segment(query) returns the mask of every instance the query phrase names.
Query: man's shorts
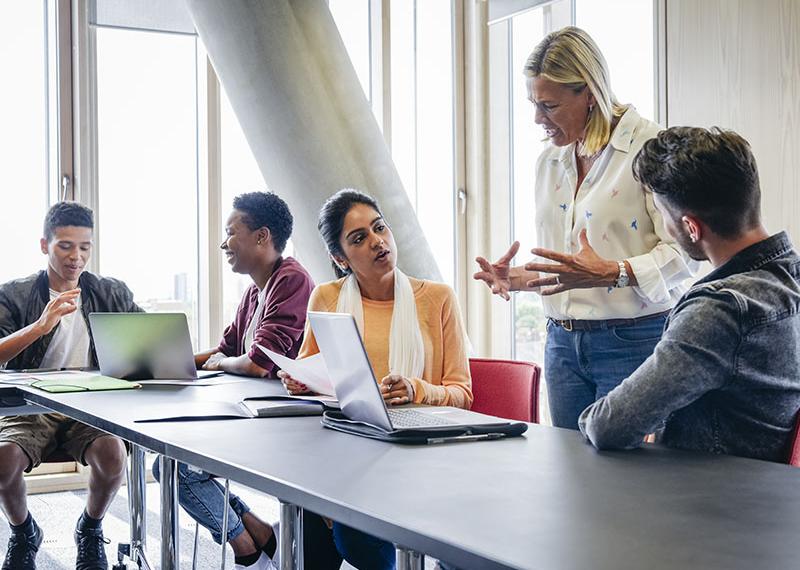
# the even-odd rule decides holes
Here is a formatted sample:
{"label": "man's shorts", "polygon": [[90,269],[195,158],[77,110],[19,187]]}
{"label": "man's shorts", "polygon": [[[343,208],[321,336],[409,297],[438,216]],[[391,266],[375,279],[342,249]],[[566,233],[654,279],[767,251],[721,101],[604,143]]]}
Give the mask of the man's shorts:
{"label": "man's shorts", "polygon": [[109,434],[56,413],[19,416],[0,417],[0,442],[16,443],[28,457],[31,462],[25,472],[30,471],[56,451],[60,449],[82,464],[87,465],[84,457],[87,447],[98,438]]}

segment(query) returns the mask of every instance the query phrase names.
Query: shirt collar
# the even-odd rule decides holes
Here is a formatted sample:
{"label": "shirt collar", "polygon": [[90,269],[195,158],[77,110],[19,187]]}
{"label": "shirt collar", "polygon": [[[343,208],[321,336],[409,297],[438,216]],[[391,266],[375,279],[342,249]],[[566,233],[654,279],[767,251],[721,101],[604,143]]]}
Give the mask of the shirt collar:
{"label": "shirt collar", "polygon": [[728,277],[735,274],[753,271],[791,251],[793,247],[788,235],[784,230],[767,238],[740,251],[722,265],[695,283],[695,285],[709,282]]}
{"label": "shirt collar", "polygon": [[620,119],[610,138],[609,144],[615,149],[626,153],[629,151],[633,141],[635,128],[640,119],[639,114],[633,106],[629,105],[627,109]]}

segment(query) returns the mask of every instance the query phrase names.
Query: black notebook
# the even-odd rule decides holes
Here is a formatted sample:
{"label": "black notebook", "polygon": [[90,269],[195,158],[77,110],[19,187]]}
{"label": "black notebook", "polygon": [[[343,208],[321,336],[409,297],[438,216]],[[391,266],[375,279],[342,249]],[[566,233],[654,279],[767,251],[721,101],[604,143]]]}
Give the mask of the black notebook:
{"label": "black notebook", "polygon": [[146,417],[137,418],[135,422],[140,423],[182,421],[196,421],[257,418],[320,415],[327,410],[338,410],[338,404],[335,399],[324,397],[284,396],[249,397],[239,402],[189,402],[178,406],[172,405],[148,409]]}

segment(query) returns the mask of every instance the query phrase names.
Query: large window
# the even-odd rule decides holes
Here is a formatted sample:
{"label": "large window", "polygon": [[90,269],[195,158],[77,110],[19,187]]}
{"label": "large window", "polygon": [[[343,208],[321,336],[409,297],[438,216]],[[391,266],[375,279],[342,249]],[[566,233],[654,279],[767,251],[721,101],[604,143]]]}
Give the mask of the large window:
{"label": "large window", "polygon": [[46,267],[46,261],[39,248],[43,220],[49,201],[48,172],[52,155],[49,146],[48,118],[51,113],[48,88],[54,76],[49,73],[47,45],[55,39],[48,35],[48,5],[45,1],[0,2],[0,67],[5,78],[4,88],[0,90],[0,124],[2,128],[0,139],[0,154],[3,158],[3,183],[0,187],[0,208],[6,214],[0,227],[0,240],[7,245],[4,263],[0,267],[0,283],[29,274]]}
{"label": "large window", "polygon": [[[526,80],[522,70],[527,59],[533,48],[545,35],[544,8],[537,8],[514,17],[511,22],[511,143],[512,150],[510,172],[511,182],[510,211],[512,242],[517,239],[521,245],[517,259],[517,264],[531,259],[530,251],[536,244],[534,219],[536,207],[533,190],[536,158],[545,148],[542,131],[533,121],[534,109],[528,98]],[[545,322],[540,298],[537,294],[525,292],[514,296],[512,303],[515,321],[514,334],[514,355],[517,359],[543,363],[543,354]]]}
{"label": "large window", "polygon": [[197,41],[194,35],[149,32],[99,27],[96,31],[99,218],[98,237],[101,273],[123,279],[133,291],[136,302],[147,311],[179,311],[187,314],[195,347],[198,339],[197,293],[198,289],[198,178]]}
{"label": "large window", "polygon": [[371,84],[371,55],[370,0],[329,0],[328,6],[336,24],[339,32],[367,99],[372,101]]}
{"label": "large window", "polygon": [[[266,190],[266,185],[230,103],[221,89],[220,105],[221,121],[221,152],[222,156],[221,173],[221,211],[223,238],[226,220],[231,210],[234,197],[246,192]],[[227,326],[233,319],[243,293],[253,283],[249,276],[232,273],[228,262],[223,262],[223,326]],[[216,343],[215,331],[212,331],[212,344]],[[216,331],[216,335],[221,337],[222,331]]]}
{"label": "large window", "polygon": [[455,239],[454,122],[452,4],[449,0],[409,1],[391,2],[391,150],[402,181],[421,224],[445,282],[455,285],[456,278],[455,255],[456,244]]}
{"label": "large window", "polygon": [[[377,4],[368,0],[331,0],[329,6],[353,65],[387,139],[395,165],[425,233],[444,280],[452,285],[456,283],[454,113],[454,96],[453,9],[451,0],[391,0],[388,13],[377,19],[369,10]],[[384,93],[373,92],[375,75],[386,70],[376,68],[375,61],[382,66],[388,65],[390,88]],[[389,22],[389,46],[382,46],[383,31],[377,22]],[[389,99],[389,125],[383,125],[381,113],[386,95]],[[389,59],[377,57],[389,53]]]}
{"label": "large window", "polygon": [[[607,60],[613,89],[620,102],[624,104],[633,104],[641,116],[652,120],[656,119],[655,113],[654,26],[653,2],[640,0],[576,0],[576,25],[586,30],[594,39]],[[626,23],[624,35],[620,33],[619,25],[620,15],[624,15]]]}

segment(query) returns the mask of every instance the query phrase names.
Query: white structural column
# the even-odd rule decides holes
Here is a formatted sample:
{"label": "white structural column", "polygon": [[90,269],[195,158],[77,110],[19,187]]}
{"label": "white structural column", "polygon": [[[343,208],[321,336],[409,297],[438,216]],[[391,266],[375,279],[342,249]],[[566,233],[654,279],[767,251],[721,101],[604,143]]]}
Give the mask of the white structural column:
{"label": "white structural column", "polygon": [[341,187],[353,187],[365,190],[377,198],[394,233],[399,249],[399,264],[407,274],[419,277],[439,279],[439,271],[414,213],[332,17],[324,0],[225,0],[186,0],[196,27],[239,121],[269,188],[287,201],[295,217],[294,243],[304,263],[317,281],[332,277],[332,270],[316,228],[318,211],[325,199]]}

